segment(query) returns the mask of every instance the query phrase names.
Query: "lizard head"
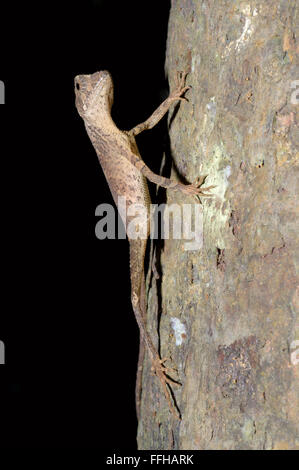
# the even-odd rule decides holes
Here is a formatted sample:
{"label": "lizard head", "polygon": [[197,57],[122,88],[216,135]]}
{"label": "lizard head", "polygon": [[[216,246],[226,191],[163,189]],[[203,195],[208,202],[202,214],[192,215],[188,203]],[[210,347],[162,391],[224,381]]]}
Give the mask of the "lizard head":
{"label": "lizard head", "polygon": [[78,112],[83,119],[91,120],[95,120],[106,112],[110,113],[113,102],[113,84],[111,74],[107,71],[102,71],[89,75],[77,75],[75,78],[75,89],[76,101],[75,101]]}

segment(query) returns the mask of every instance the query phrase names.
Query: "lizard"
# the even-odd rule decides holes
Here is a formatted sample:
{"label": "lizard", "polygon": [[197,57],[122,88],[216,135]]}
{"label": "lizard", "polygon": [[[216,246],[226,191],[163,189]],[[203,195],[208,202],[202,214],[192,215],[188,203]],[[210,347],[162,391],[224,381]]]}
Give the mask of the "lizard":
{"label": "lizard", "polygon": [[[145,207],[148,215],[151,201],[146,179],[160,186],[194,196],[210,196],[207,192],[215,186],[201,188],[206,178],[201,176],[192,184],[184,184],[153,173],[141,158],[135,138],[140,133],[155,126],[168,111],[172,103],[185,99],[184,94],[190,87],[185,85],[185,80],[187,73],[178,73],[176,79],[176,87],[148,119],[128,131],[118,129],[111,116],[114,94],[112,75],[106,70],[86,75],[77,75],[74,80],[75,94],[75,103],[78,113],[83,119],[87,133],[95,149],[114,200],[116,204],[119,196],[126,197],[126,210],[133,204],[141,204]],[[171,412],[176,418],[180,419],[180,415],[172,400],[168,386],[177,382],[168,377],[169,370],[164,364],[166,359],[161,359],[155,346],[146,328],[146,315],[144,269],[144,263],[147,241],[150,231],[149,218],[144,222],[147,238],[131,238],[128,233],[130,257],[131,299],[133,309],[140,332],[140,346],[136,385],[136,407],[138,419],[140,414],[142,361],[144,357],[144,346],[148,350],[153,370],[161,384]],[[131,220],[128,216],[126,224]]]}

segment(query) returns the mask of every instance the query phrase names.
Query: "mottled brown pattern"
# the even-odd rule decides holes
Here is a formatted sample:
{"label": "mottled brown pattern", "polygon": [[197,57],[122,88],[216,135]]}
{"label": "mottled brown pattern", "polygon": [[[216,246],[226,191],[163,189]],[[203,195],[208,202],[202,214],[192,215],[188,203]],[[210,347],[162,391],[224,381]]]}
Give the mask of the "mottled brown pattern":
{"label": "mottled brown pattern", "polygon": [[[87,132],[98,156],[113,197],[117,204],[119,195],[127,198],[127,208],[133,204],[141,204],[146,207],[149,215],[150,196],[144,175],[151,181],[161,186],[181,191],[186,194],[205,196],[204,189],[200,189],[203,179],[192,185],[184,185],[155,174],[148,168],[142,160],[137,147],[135,136],[144,130],[152,128],[165,114],[173,102],[182,99],[181,95],[189,88],[184,86],[186,73],[179,77],[175,91],[164,101],[148,120],[129,131],[122,131],[117,128],[111,117],[111,109],[113,101],[113,83],[109,72],[103,71],[88,75],[80,75],[75,78],[76,107],[85,124]],[[165,375],[166,370],[147,331],[145,320],[146,316],[145,303],[141,301],[144,279],[144,260],[146,245],[146,240],[130,240],[131,294],[134,313],[141,332],[141,337],[147,346],[155,372],[161,383],[171,411],[178,418],[178,413],[173,404],[167,385],[171,380]],[[139,414],[139,408],[141,392],[136,390],[137,413]],[[140,376],[142,369],[139,363],[138,370],[137,384],[141,383]],[[143,231],[149,234],[149,225],[148,219]],[[143,358],[141,343],[141,358]]]}

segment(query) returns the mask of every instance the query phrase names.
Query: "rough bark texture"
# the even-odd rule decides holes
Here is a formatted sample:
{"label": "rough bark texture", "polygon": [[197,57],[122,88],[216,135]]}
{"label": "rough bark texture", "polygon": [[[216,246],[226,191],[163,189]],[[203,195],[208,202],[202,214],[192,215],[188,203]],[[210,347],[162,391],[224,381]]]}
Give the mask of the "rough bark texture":
{"label": "rough bark texture", "polygon": [[[147,362],[143,379],[142,414],[138,430],[139,449],[299,449],[299,372],[298,355],[299,333],[298,310],[299,306],[298,273],[298,136],[299,108],[294,91],[294,81],[299,80],[298,59],[298,2],[289,0],[236,1],[228,0],[173,0],[170,15],[167,50],[167,70],[171,84],[176,71],[191,67],[187,82],[193,88],[186,94],[189,100],[170,114],[171,154],[179,174],[191,182],[200,174],[208,174],[207,184],[216,184],[215,198],[203,200],[203,249],[196,251],[184,251],[184,240],[165,240],[160,260],[162,275],[160,282],[153,279],[149,295],[149,329],[153,335],[159,330],[161,355],[172,358],[168,365],[177,368],[181,387],[172,389],[183,419],[180,423],[171,417],[157,379],[151,375]],[[185,328],[181,345],[176,345],[173,318],[178,319]],[[168,203],[193,202],[173,193],[168,192]]]}

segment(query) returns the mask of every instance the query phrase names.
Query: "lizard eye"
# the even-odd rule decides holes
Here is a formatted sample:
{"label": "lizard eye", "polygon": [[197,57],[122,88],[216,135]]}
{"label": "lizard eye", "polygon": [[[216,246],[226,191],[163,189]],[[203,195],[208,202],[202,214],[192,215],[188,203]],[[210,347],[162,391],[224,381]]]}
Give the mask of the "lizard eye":
{"label": "lizard eye", "polygon": [[80,90],[80,85],[77,81],[76,85],[76,89],[79,90]]}

